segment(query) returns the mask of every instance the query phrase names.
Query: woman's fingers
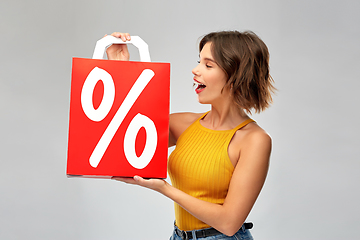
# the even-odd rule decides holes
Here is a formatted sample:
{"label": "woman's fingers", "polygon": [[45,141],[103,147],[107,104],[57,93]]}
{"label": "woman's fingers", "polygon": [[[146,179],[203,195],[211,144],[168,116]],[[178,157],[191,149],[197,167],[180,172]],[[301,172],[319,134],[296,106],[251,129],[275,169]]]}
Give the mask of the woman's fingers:
{"label": "woman's fingers", "polygon": [[145,179],[137,175],[132,178],[116,177],[112,177],[113,180],[121,181],[129,184],[133,184],[138,185],[158,191],[162,191],[161,190],[166,184],[166,182],[164,180],[160,179]]}
{"label": "woman's fingers", "polygon": [[110,35],[118,38],[120,38],[124,41],[132,40],[131,39],[131,37],[129,33],[114,32]]}
{"label": "woman's fingers", "polygon": [[134,178],[128,177],[115,177],[117,176],[110,178],[113,180],[121,181],[124,182],[133,184],[137,184],[144,183],[145,179],[142,178],[136,175],[136,176],[132,177]]}
{"label": "woman's fingers", "polygon": [[115,180],[131,184],[135,184],[137,182],[133,179],[135,178],[126,177],[128,178],[124,177],[113,177],[110,179]]}
{"label": "woman's fingers", "polygon": [[[114,44],[107,48],[106,52],[109,60],[115,60],[128,61],[130,57],[127,46],[126,44]],[[120,39],[125,42],[131,40],[131,37],[129,33],[114,32],[110,35],[112,36]],[[107,36],[107,35],[108,34],[104,35]]]}

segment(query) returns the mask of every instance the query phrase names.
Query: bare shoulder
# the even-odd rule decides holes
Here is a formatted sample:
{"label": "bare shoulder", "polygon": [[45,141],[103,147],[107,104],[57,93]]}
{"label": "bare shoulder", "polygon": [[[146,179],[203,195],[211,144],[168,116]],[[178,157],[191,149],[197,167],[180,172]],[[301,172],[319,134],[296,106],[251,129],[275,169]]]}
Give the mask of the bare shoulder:
{"label": "bare shoulder", "polygon": [[176,123],[189,123],[191,124],[203,115],[205,113],[198,113],[186,112],[182,112],[180,113],[174,113],[170,114],[170,121]]}
{"label": "bare shoulder", "polygon": [[181,112],[183,113],[176,113],[170,114],[169,123],[170,132],[174,138],[175,140],[193,123],[205,113],[203,113]]}
{"label": "bare shoulder", "polygon": [[251,126],[248,127],[250,128],[245,130],[248,130],[245,135],[246,138],[248,142],[249,142],[252,144],[256,143],[263,144],[271,144],[272,139],[268,133],[258,125],[255,123]]}
{"label": "bare shoulder", "polygon": [[245,160],[246,159],[260,159],[263,161],[267,162],[270,156],[272,145],[272,140],[270,135],[256,123],[250,123],[243,128],[237,131],[234,136],[229,146],[229,155],[230,159],[234,166],[238,164],[236,163],[241,159]]}
{"label": "bare shoulder", "polygon": [[257,144],[261,144],[259,145],[266,144],[271,144],[271,138],[269,134],[256,123],[255,122],[249,124],[243,128],[237,131],[234,136],[234,143],[241,144],[241,145],[246,144],[252,144],[250,145]]}

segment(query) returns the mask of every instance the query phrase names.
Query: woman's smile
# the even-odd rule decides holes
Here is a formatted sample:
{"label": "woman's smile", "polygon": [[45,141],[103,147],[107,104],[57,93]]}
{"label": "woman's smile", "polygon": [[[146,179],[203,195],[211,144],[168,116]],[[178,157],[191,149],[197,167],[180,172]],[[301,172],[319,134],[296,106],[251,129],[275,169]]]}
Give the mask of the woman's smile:
{"label": "woman's smile", "polygon": [[206,87],[206,86],[207,85],[203,84],[195,79],[194,80],[194,85],[196,86],[195,91],[197,94],[198,94],[203,91]]}

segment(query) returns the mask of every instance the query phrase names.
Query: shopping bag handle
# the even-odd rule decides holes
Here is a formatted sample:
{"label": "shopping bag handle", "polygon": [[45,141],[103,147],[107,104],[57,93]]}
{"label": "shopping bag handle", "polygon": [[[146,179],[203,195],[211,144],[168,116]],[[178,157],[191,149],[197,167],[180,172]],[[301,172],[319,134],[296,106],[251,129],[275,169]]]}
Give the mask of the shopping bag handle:
{"label": "shopping bag handle", "polygon": [[107,48],[113,44],[128,44],[130,43],[137,47],[139,51],[140,59],[141,62],[151,62],[148,46],[139,36],[131,36],[131,40],[129,41],[124,42],[119,38],[114,37],[114,36],[109,35],[97,41],[93,55],[92,59],[104,59],[104,55]]}

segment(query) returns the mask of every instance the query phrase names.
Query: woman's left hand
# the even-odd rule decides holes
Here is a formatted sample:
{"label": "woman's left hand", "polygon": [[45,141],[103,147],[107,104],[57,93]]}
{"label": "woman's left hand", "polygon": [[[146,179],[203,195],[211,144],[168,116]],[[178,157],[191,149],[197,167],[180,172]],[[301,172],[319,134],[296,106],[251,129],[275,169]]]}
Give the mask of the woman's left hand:
{"label": "woman's left hand", "polygon": [[142,186],[159,192],[162,193],[163,190],[168,184],[165,180],[161,179],[145,179],[139,176],[135,176],[132,178],[116,177],[112,177],[113,180],[121,181],[126,183],[131,184]]}

